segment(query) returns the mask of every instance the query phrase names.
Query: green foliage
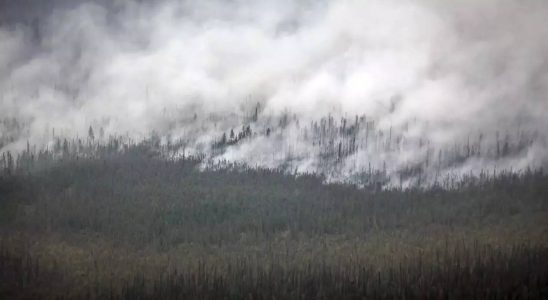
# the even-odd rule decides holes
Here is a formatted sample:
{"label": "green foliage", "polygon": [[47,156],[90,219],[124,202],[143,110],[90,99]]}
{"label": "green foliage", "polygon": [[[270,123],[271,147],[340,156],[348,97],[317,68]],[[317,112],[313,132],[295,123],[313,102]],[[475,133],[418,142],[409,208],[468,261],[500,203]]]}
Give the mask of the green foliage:
{"label": "green foliage", "polygon": [[[159,157],[152,148],[143,145],[86,157],[70,157],[33,167],[0,178],[1,245],[0,250],[0,296],[47,297],[52,298],[62,296],[100,298],[157,299],[161,298],[294,299],[375,298],[491,298],[518,297],[541,298],[548,296],[548,255],[546,233],[548,226],[548,176],[540,172],[502,173],[493,178],[463,178],[456,189],[430,188],[376,190],[343,184],[324,184],[322,178],[312,175],[293,176],[279,170],[246,168],[242,166],[203,169],[202,159],[195,157],[171,160]],[[55,284],[47,285],[46,277],[59,278]],[[22,236],[24,247],[13,241]]]}

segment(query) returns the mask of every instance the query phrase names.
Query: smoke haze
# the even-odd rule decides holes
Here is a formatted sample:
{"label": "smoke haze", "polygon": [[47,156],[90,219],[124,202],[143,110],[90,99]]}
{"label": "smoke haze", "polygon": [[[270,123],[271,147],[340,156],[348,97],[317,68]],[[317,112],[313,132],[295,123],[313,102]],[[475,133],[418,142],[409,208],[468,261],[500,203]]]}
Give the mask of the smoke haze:
{"label": "smoke haze", "polygon": [[[548,4],[542,1],[526,0],[437,1],[430,0],[310,1],[2,1],[0,11],[0,118],[18,118],[27,122],[28,128],[20,137],[2,146],[2,151],[22,149],[28,139],[41,145],[50,142],[53,127],[62,136],[86,136],[89,126],[104,128],[106,134],[127,134],[138,139],[155,131],[164,136],[188,139],[188,149],[203,151],[222,136],[247,124],[258,135],[210,156],[255,165],[276,167],[286,163],[289,155],[294,158],[291,167],[300,171],[319,171],[321,152],[314,137],[304,136],[305,127],[329,115],[342,127],[342,116],[352,125],[356,115],[375,121],[374,132],[382,145],[371,146],[358,143],[331,176],[334,180],[343,180],[370,166],[391,172],[430,156],[437,157],[437,149],[446,149],[472,140],[485,148],[508,135],[521,139],[526,133],[533,139],[508,159],[493,161],[486,155],[468,159],[455,169],[461,173],[488,168],[520,168],[546,166],[548,139]],[[274,129],[286,115],[290,122],[281,129]],[[256,109],[259,115],[254,122],[247,122]],[[339,140],[329,142],[336,153]],[[368,129],[356,135],[363,141]],[[413,146],[424,141],[428,141],[427,147]],[[272,136],[263,134],[272,127]]]}

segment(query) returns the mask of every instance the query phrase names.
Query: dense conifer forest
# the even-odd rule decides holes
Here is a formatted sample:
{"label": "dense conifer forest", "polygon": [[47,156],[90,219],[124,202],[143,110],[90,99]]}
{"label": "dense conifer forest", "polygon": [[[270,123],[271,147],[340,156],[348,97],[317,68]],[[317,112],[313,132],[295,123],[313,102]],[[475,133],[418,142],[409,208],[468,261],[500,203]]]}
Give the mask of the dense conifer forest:
{"label": "dense conifer forest", "polygon": [[175,145],[163,144],[154,136],[137,143],[113,136],[106,142],[96,141],[91,129],[85,141],[58,139],[53,148],[39,150],[30,144],[19,154],[4,153],[0,186],[0,294],[3,298],[178,299],[238,299],[431,298],[548,298],[548,178],[542,170],[483,172],[477,175],[455,177],[450,184],[418,185],[408,187],[326,182],[323,176],[311,173],[293,173],[283,168],[263,168],[234,163],[210,162],[205,155],[174,155]]}

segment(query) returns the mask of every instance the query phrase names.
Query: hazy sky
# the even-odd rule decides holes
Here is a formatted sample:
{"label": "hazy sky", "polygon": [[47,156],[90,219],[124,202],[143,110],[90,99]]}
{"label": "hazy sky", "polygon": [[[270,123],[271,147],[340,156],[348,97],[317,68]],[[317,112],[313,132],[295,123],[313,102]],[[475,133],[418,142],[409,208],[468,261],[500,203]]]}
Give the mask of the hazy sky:
{"label": "hazy sky", "polygon": [[[266,116],[288,110],[304,118],[318,118],[328,113],[344,115],[365,114],[375,118],[383,129],[416,120],[421,124],[414,132],[442,145],[476,132],[513,131],[517,128],[540,131],[541,143],[546,143],[548,124],[548,73],[548,2],[535,0],[490,0],[436,1],[432,0],[310,1],[269,0],[259,1],[59,1],[0,0],[0,118],[15,116],[31,120],[31,136],[36,139],[43,135],[45,126],[64,128],[72,134],[84,134],[89,124],[102,124],[108,132],[146,133],[162,127],[166,112],[198,113],[202,116],[212,113],[226,114],[252,110],[255,102],[261,102]],[[534,154],[537,160],[546,161],[545,152]]]}

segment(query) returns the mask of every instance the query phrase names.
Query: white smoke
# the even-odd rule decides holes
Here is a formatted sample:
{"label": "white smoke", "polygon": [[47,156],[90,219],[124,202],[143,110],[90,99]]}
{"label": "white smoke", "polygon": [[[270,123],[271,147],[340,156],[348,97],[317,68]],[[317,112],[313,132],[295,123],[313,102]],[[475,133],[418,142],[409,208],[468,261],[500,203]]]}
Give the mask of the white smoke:
{"label": "white smoke", "polygon": [[[252,165],[275,167],[287,162],[288,153],[293,156],[292,167],[304,171],[317,171],[321,163],[316,159],[321,150],[302,137],[304,127],[330,113],[339,126],[341,117],[346,116],[350,127],[356,115],[366,115],[366,121],[375,120],[375,134],[382,130],[384,145],[392,127],[395,135],[388,152],[386,146],[362,147],[346,158],[336,177],[347,177],[370,166],[390,172],[423,160],[427,156],[437,157],[437,151],[472,140],[487,147],[493,147],[495,134],[519,136],[521,132],[538,132],[534,143],[507,161],[499,160],[495,165],[511,168],[540,167],[547,163],[548,113],[548,3],[531,0],[433,1],[429,0],[401,1],[396,0],[290,1],[218,1],[114,1],[107,4],[93,1],[54,5],[30,27],[14,20],[0,27],[0,118],[16,118],[28,121],[28,130],[18,139],[5,145],[3,150],[19,149],[29,140],[47,144],[55,127],[58,134],[85,136],[89,126],[103,127],[107,133],[123,133],[140,138],[154,131],[192,140],[190,148],[201,149],[232,129],[238,130],[260,102],[260,119],[251,125],[254,132],[264,133],[267,128],[273,128],[272,136],[259,135],[230,147],[219,156],[223,159],[247,162]],[[462,172],[495,167],[489,159],[475,158],[460,166]],[[287,113],[300,121],[300,125],[290,124],[283,133],[274,130],[278,117]],[[426,147],[410,147],[423,139],[430,144]],[[394,142],[401,135],[408,144]]]}

